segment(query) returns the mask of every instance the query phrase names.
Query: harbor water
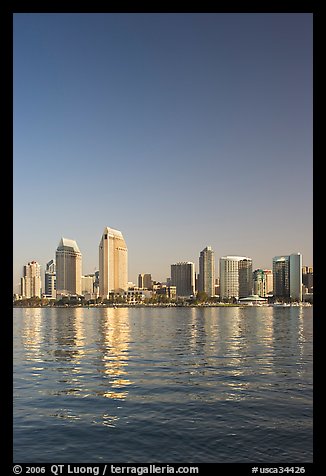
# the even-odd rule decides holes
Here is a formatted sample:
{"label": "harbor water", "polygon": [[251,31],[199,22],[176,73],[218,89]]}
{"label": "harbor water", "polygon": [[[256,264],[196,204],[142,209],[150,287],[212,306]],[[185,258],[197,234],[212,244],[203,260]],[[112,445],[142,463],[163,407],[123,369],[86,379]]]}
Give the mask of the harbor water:
{"label": "harbor water", "polygon": [[253,307],[127,308],[15,308],[13,318],[14,342],[14,461],[24,463],[227,463],[299,463],[312,462],[312,404],[313,308],[291,307],[287,308]]}

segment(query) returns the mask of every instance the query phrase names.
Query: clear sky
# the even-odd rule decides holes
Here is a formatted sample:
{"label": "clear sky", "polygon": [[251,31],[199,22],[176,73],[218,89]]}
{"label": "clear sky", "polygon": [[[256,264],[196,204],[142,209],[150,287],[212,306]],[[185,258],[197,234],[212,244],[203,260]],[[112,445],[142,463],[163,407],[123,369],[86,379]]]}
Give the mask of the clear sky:
{"label": "clear sky", "polygon": [[122,231],[129,250],[129,279],[135,282],[139,273],[151,273],[154,280],[165,280],[170,274],[170,264],[180,261],[195,261],[197,270],[199,253],[207,244],[214,248],[217,266],[220,256],[233,254],[252,257],[254,268],[271,268],[273,256],[301,252],[304,265],[312,265],[312,29],[313,15],[306,13],[233,13],[77,14],[19,14],[14,14],[14,249],[14,291],[17,292],[23,265],[32,260],[39,261],[44,271],[45,263],[54,257],[61,236],[76,240],[83,255],[83,273],[90,273],[98,268],[98,245],[105,225]]}

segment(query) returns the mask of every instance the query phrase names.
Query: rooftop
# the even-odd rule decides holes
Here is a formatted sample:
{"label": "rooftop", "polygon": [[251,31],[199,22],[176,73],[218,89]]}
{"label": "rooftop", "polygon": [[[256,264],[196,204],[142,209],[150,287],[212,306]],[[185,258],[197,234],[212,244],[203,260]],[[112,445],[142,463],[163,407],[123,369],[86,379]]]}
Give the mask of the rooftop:
{"label": "rooftop", "polygon": [[73,251],[80,253],[79,247],[78,246],[75,240],[69,239],[62,237],[58,246],[58,249],[63,247],[65,248],[69,248],[73,249]]}

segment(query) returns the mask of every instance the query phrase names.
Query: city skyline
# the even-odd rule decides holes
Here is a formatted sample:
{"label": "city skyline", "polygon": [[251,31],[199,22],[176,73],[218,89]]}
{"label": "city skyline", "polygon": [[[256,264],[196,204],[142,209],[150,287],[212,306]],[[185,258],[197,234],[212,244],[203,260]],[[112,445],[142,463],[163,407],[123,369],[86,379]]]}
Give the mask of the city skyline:
{"label": "city skyline", "polygon": [[83,275],[98,270],[98,244],[105,222],[123,232],[128,244],[130,280],[137,282],[138,273],[151,273],[154,279],[165,281],[172,263],[191,260],[198,266],[198,254],[209,242],[218,257],[230,255],[246,255],[252,258],[254,268],[272,268],[273,256],[302,252],[304,265],[313,265],[312,232],[312,14],[33,14],[14,14],[14,248],[13,279],[14,291],[20,281],[23,265],[36,259],[43,267],[54,255],[59,236],[71,236],[77,241],[83,256]]}
{"label": "city skyline", "polygon": [[[201,265],[203,265],[203,259],[207,252],[211,255],[208,262],[211,269],[206,276],[210,280],[214,276],[212,286],[215,286],[215,277],[220,279],[224,271],[221,271],[221,263],[229,262],[233,268],[233,262],[250,262],[250,274],[253,275],[255,271],[260,272],[273,272],[275,262],[279,261],[283,262],[289,259],[293,260],[293,265],[298,273],[300,268],[302,274],[312,272],[313,266],[305,263],[302,258],[302,253],[298,252],[279,256],[275,256],[271,258],[271,266],[263,267],[256,265],[250,257],[233,255],[221,256],[215,256],[215,253],[211,246],[206,246],[204,250],[200,251],[196,260],[192,261],[178,261],[177,263],[169,265],[170,273],[163,279],[158,279],[150,273],[138,273],[136,280],[131,278],[128,271],[127,258],[128,250],[122,232],[109,227],[105,227],[100,240],[98,267],[93,272],[89,273],[84,271],[82,265],[84,258],[83,252],[78,247],[76,240],[64,238],[61,238],[60,242],[55,252],[56,261],[52,259],[44,266],[35,259],[26,264],[28,265],[35,263],[40,270],[40,280],[42,288],[46,288],[47,273],[52,273],[57,267],[57,260],[60,255],[60,250],[65,249],[69,256],[69,260],[71,253],[75,258],[76,252],[79,257],[79,267],[78,274],[81,279],[99,272],[101,276],[101,269],[106,270],[103,275],[108,277],[106,286],[102,280],[100,295],[104,295],[108,296],[111,291],[119,292],[119,289],[127,289],[129,284],[133,286],[139,286],[140,278],[153,281],[156,282],[166,283],[170,279],[173,285],[173,277],[172,268],[176,269],[182,265],[192,265],[193,281],[191,285],[195,286],[195,280],[198,281],[196,287],[196,291],[203,291],[200,275]],[[114,271],[116,258],[119,263],[125,262],[121,269]],[[23,266],[19,286],[21,288],[23,276],[25,273],[26,265]],[[118,285],[110,288],[109,281],[109,275],[111,275],[111,281]],[[104,251],[104,245],[109,239],[111,239],[111,246],[106,246],[106,251]],[[300,260],[299,264],[295,262],[296,256],[300,256]],[[113,265],[111,272],[104,263],[108,263],[109,267]],[[124,286],[119,286],[123,280]],[[123,253],[119,259],[119,253]],[[114,258],[116,252],[118,255]],[[18,288],[16,293],[19,294]]]}

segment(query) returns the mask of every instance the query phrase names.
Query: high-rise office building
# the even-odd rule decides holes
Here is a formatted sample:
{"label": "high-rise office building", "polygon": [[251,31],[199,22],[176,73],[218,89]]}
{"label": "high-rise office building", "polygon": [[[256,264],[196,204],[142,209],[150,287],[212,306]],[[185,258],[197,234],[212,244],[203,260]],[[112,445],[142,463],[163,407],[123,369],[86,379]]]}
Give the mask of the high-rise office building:
{"label": "high-rise office building", "polygon": [[290,299],[297,301],[302,301],[302,256],[300,253],[290,254]]}
{"label": "high-rise office building", "polygon": [[214,252],[210,246],[208,246],[200,252],[199,263],[198,287],[198,291],[202,291],[206,293],[210,297],[215,296],[215,263]]}
{"label": "high-rise office building", "polygon": [[273,292],[273,274],[272,270],[264,269],[258,269],[253,272],[253,293],[261,297],[265,297],[269,294]]}
{"label": "high-rise office building", "polygon": [[45,295],[49,297],[55,298],[56,296],[56,265],[54,260],[50,260],[46,265],[45,274]]}
{"label": "high-rise office building", "polygon": [[313,267],[311,266],[303,266],[302,269],[302,282],[305,288],[306,292],[311,293],[313,293]]}
{"label": "high-rise office building", "polygon": [[179,262],[171,265],[171,284],[176,287],[176,292],[177,296],[182,297],[189,297],[194,295],[196,290],[195,287],[195,266],[193,262]]}
{"label": "high-rise office building", "polygon": [[95,275],[96,274],[87,274],[89,275],[85,275],[81,276],[81,285],[82,293],[83,295],[88,294],[92,294],[94,293]]}
{"label": "high-rise office building", "polygon": [[103,232],[99,246],[99,293],[101,297],[107,299],[112,292],[118,292],[127,291],[128,287],[128,251],[125,241],[121,232],[108,227],[106,227]]}
{"label": "high-rise office building", "polygon": [[36,261],[32,261],[25,265],[23,271],[24,275],[21,279],[21,295],[26,298],[37,297],[41,297],[41,276],[40,265]]}
{"label": "high-rise office building", "polygon": [[152,286],[152,279],[151,274],[139,274],[138,277],[138,287],[141,289],[150,289]]}
{"label": "high-rise office building", "polygon": [[301,253],[291,254],[292,255],[277,256],[273,258],[273,286],[274,290],[273,294],[276,299],[286,299],[298,301],[302,301],[302,257]]}
{"label": "high-rise office building", "polygon": [[238,256],[228,256],[220,258],[220,299],[238,299],[246,297],[252,294],[252,262],[251,258]]}
{"label": "high-rise office building", "polygon": [[56,251],[56,297],[59,298],[63,295],[81,295],[81,290],[82,260],[82,255],[75,240],[65,238],[61,238],[60,242]]}

